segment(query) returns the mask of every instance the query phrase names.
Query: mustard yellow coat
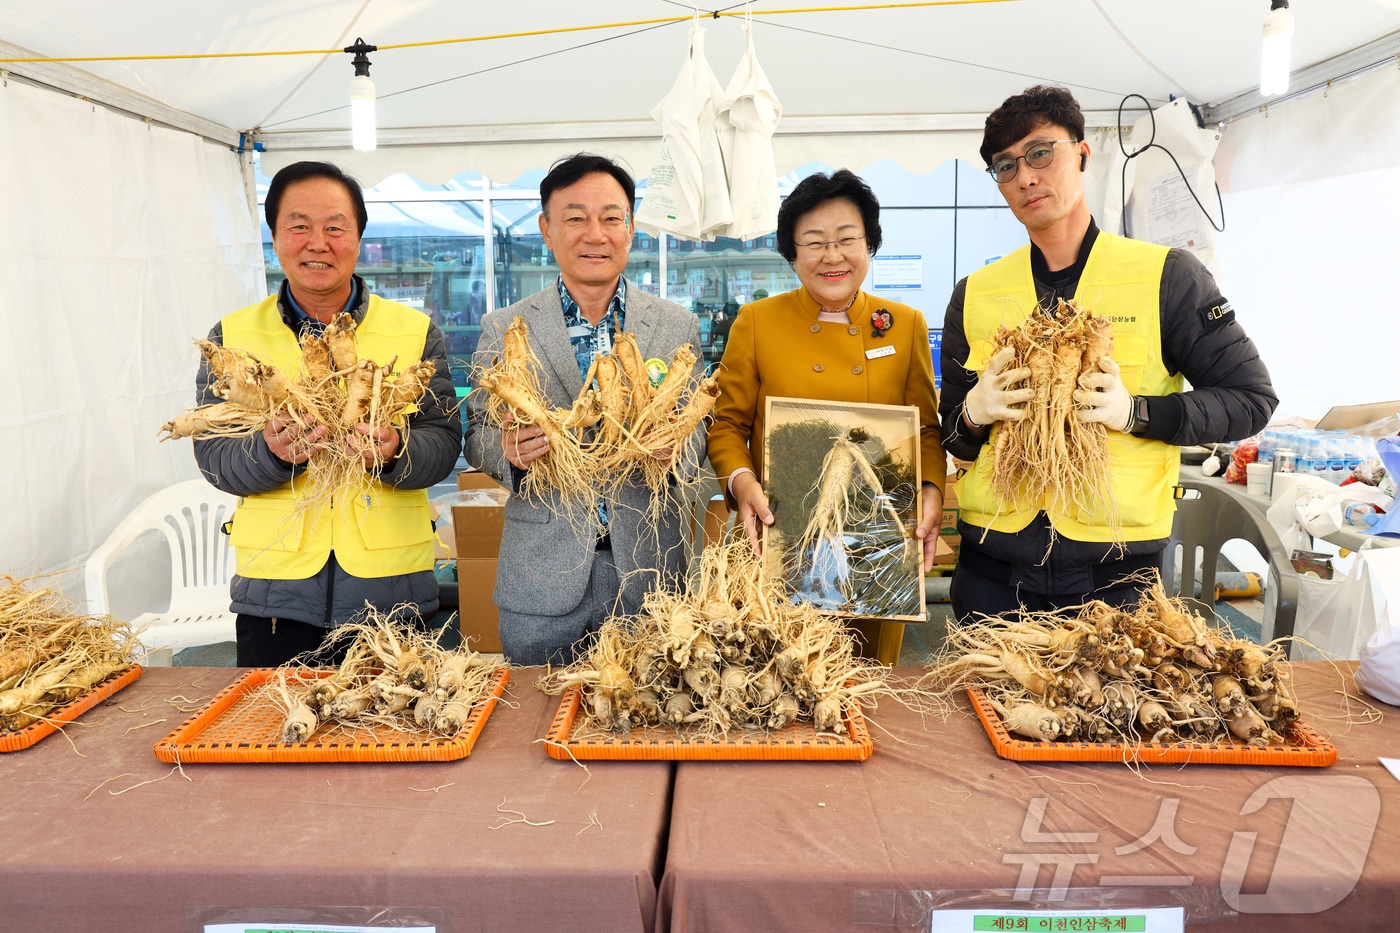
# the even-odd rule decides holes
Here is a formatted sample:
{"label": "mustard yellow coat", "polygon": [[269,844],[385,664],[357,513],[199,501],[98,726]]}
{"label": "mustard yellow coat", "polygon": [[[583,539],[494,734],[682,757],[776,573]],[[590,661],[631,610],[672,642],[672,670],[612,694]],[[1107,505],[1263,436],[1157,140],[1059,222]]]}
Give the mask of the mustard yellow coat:
{"label": "mustard yellow coat", "polygon": [[[765,402],[770,395],[844,402],[918,406],[920,414],[921,478],[944,489],[946,469],[939,428],[928,329],[922,314],[914,308],[860,292],[848,313],[852,324],[818,322],[819,304],[802,288],[744,306],[730,328],[718,376],[720,391],[708,437],[709,459],[722,488],[735,470],[746,466],[762,476],[762,444],[749,442],[762,437]],[[871,315],[880,310],[888,311],[894,322],[881,338],[872,335]]]}

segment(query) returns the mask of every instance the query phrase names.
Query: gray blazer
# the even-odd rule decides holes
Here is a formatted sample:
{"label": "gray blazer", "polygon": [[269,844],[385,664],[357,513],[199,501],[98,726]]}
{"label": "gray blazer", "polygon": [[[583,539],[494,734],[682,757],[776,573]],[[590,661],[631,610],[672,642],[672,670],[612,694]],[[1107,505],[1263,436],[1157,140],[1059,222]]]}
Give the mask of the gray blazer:
{"label": "gray blazer", "polygon": [[[569,612],[581,604],[590,574],[595,541],[585,532],[584,539],[561,517],[557,494],[537,499],[520,496],[501,447],[501,432],[485,423],[486,393],[474,391],[467,396],[466,460],[515,491],[506,504],[494,599],[497,605],[516,613],[555,616]],[[646,518],[652,506],[650,492],[639,482],[629,479],[610,496],[609,530],[614,559],[623,583],[618,613],[639,613],[643,596],[659,582],[678,586],[685,571],[680,497],[673,491],[662,505],[661,518],[654,528]],[[552,286],[485,317],[474,363],[474,372],[491,366],[502,350],[504,333],[516,316],[523,316],[529,328],[529,344],[541,363],[540,382],[552,408],[568,409],[582,388],[582,378],[566,331],[558,289]],[[698,318],[678,305],[629,286],[624,327],[636,337],[643,359],[658,358],[669,361],[679,346],[688,343],[699,352]],[[685,470],[693,474],[704,456],[704,427],[693,433],[681,455]],[[697,360],[694,376],[703,376],[703,362]]]}

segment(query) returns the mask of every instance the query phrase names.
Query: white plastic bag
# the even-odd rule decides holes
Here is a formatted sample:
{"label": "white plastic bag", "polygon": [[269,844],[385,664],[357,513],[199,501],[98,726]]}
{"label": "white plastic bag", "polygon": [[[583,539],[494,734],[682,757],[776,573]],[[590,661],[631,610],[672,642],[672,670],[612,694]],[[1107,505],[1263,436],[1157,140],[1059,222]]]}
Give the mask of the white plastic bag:
{"label": "white plastic bag", "polygon": [[782,107],[758,60],[751,33],[750,22],[743,22],[746,51],[723,95],[718,112],[719,137],[727,171],[733,220],[722,235],[749,240],[775,231],[779,200],[772,137],[782,113]]}
{"label": "white plastic bag", "polygon": [[1278,533],[1285,548],[1291,551],[1307,544],[1303,534],[1323,537],[1345,527],[1360,534],[1361,529],[1346,526],[1344,512],[1346,505],[1356,502],[1367,503],[1389,508],[1391,498],[1373,487],[1358,483],[1339,487],[1324,479],[1300,474],[1275,474],[1274,479],[1274,498],[1266,517]]}
{"label": "white plastic bag", "polygon": [[[1220,207],[1216,189],[1213,158],[1221,137],[1218,129],[1200,127],[1186,100],[1179,98],[1136,120],[1126,144],[1129,152],[1143,152],[1129,161],[1125,180],[1122,169],[1125,158],[1115,133],[1108,147],[1108,182],[1100,228],[1162,245],[1190,249],[1215,275],[1220,274],[1215,251],[1218,235],[1211,219],[1220,220]],[[1123,230],[1123,181],[1127,186],[1127,230]],[[1160,148],[1144,148],[1153,143]]]}
{"label": "white plastic bag", "polygon": [[1370,572],[1372,584],[1364,594],[1377,621],[1376,631],[1361,650],[1360,663],[1355,673],[1355,681],[1365,692],[1389,704],[1400,706],[1400,607],[1400,559],[1400,548],[1369,548],[1360,553]]}
{"label": "white plastic bag", "polygon": [[672,88],[650,114],[661,124],[662,142],[656,163],[649,174],[646,191],[636,216],[637,227],[653,234],[667,233],[690,240],[711,240],[731,223],[732,215],[724,164],[717,129],[717,101],[722,91],[703,53],[705,29],[697,25],[690,29],[688,56]]}
{"label": "white plastic bag", "polygon": [[1357,659],[1376,627],[1374,612],[1363,613],[1365,592],[1370,588],[1364,562],[1357,559],[1348,574],[1328,580],[1307,576],[1298,577],[1298,597],[1294,636],[1308,644],[1296,643],[1290,653],[1292,660]]}

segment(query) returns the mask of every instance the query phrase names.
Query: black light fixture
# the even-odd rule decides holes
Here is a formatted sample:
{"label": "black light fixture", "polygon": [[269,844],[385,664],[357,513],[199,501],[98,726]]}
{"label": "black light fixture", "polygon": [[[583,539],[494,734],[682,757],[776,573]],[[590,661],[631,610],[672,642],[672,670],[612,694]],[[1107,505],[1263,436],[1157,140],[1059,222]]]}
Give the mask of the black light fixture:
{"label": "black light fixture", "polygon": [[372,151],[376,149],[376,94],[375,87],[369,76],[370,62],[368,53],[377,51],[377,46],[366,44],[362,38],[357,38],[355,44],[343,50],[353,55],[354,76],[351,81],[350,92],[353,149],[360,151]]}

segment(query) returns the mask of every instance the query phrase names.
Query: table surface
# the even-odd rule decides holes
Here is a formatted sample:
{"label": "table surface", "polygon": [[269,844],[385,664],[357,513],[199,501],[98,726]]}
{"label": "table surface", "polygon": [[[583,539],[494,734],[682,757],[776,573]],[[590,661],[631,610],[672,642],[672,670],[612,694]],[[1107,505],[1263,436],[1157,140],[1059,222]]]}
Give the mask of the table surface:
{"label": "table surface", "polygon": [[181,773],[155,759],[151,746],[242,672],[235,669],[152,668],[125,690],[29,749],[0,756],[5,805],[0,811],[0,930],[199,931],[206,922],[382,923],[415,919],[444,931],[557,930],[650,931],[655,917],[655,893],[661,873],[673,766],[664,762],[626,762],[588,768],[551,758],[532,740],[545,736],[559,702],[534,688],[540,669],[515,670],[505,704],[494,710],[470,757],[455,762],[396,764],[187,764]]}
{"label": "table surface", "polygon": [[1400,719],[1349,723],[1339,690],[1355,690],[1346,672],[1320,662],[1294,665],[1304,717],[1339,746],[1339,762],[1325,769],[1268,767],[1020,763],[999,759],[964,701],[948,718],[923,717],[887,700],[869,716],[876,752],[867,762],[589,762],[589,769],[549,758],[534,740],[546,734],[558,701],[533,689],[540,669],[520,669],[469,759],[450,763],[185,765],[183,774],[155,760],[150,746],[237,676],[237,669],[149,669],[142,679],[34,748],[0,756],[8,806],[0,814],[0,930],[198,931],[211,922],[420,923],[440,930],[823,931],[926,930],[931,907],[1067,907],[1183,905],[1193,929],[1265,930],[1392,929],[1400,904],[1400,784],[1379,766],[1376,755],[1400,756]]}
{"label": "table surface", "polygon": [[1273,930],[1394,930],[1400,907],[1400,786],[1375,759],[1377,755],[1400,756],[1400,715],[1376,724],[1348,724],[1337,689],[1356,689],[1339,669],[1320,662],[1295,666],[1304,717],[1339,746],[1339,762],[1328,768],[1158,765],[1136,769],[1109,763],[1019,763],[998,758],[964,700],[947,721],[919,716],[887,700],[870,717],[875,753],[866,763],[684,763],[678,768],[657,931],[725,930],[826,931],[928,930],[929,908],[1185,906],[1189,929]]}

